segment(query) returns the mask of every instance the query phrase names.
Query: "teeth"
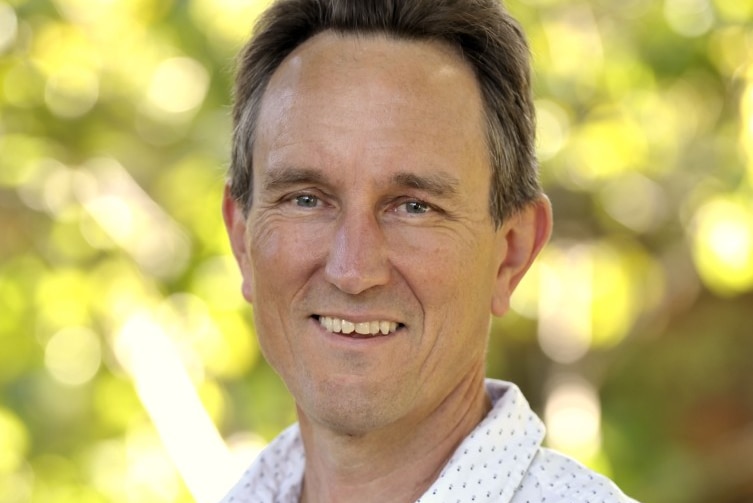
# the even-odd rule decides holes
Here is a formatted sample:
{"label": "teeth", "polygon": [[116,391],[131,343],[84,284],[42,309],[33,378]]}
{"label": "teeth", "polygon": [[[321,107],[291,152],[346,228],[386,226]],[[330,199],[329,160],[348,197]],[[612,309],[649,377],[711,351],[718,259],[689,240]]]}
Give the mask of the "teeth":
{"label": "teeth", "polygon": [[328,318],[322,317],[320,320],[321,325],[331,332],[333,329],[333,320],[332,318]]}
{"label": "teeth", "polygon": [[360,335],[379,335],[377,334],[387,335],[397,330],[397,323],[388,321],[379,320],[355,323],[344,319],[320,316],[319,320],[322,327],[331,332],[336,333],[350,334],[354,332]]}
{"label": "teeth", "polygon": [[370,323],[368,322],[361,322],[355,324],[355,329],[356,333],[363,335],[366,335],[370,333]]}

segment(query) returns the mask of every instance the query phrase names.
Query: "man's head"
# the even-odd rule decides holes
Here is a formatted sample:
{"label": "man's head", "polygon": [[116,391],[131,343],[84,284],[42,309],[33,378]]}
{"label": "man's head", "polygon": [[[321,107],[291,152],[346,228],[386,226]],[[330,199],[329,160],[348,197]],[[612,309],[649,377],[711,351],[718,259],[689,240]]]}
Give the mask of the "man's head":
{"label": "man's head", "polygon": [[[242,272],[244,298],[253,303],[258,339],[264,356],[280,374],[297,401],[302,425],[314,423],[353,436],[391,427],[404,431],[426,421],[455,398],[455,411],[483,399],[483,380],[490,314],[504,315],[512,292],[547,239],[552,221],[547,199],[537,194],[532,153],[527,151],[531,183],[520,183],[521,162],[503,170],[506,182],[490,176],[488,101],[471,58],[452,44],[433,37],[396,37],[378,30],[359,32],[328,29],[293,38],[278,26],[279,35],[258,36],[244,54],[242,67],[269,66],[269,73],[240,73],[238,116],[236,161],[252,170],[238,188],[227,188],[223,210],[233,250]],[[506,81],[504,95],[518,95],[507,107],[526,116],[502,126],[516,132],[506,143],[522,141],[515,135],[532,126],[526,72],[521,67],[515,86]],[[489,195],[500,182],[505,194],[518,194],[503,218],[489,210]],[[310,15],[294,9],[281,13],[278,5],[276,19],[295,34],[298,18]],[[353,2],[354,15],[363,4],[366,18],[375,7],[368,2]],[[285,54],[281,62],[263,63],[273,54]],[[517,112],[493,109],[499,118]],[[457,18],[462,20],[463,3],[457,3]],[[249,89],[245,78],[258,82]],[[345,2],[333,2],[342,11]],[[420,14],[432,17],[430,8]],[[509,23],[494,29],[505,31]]]}
{"label": "man's head", "polygon": [[319,32],[330,31],[342,34],[365,35],[380,34],[396,39],[436,41],[457,51],[472,68],[481,90],[485,115],[486,139],[491,169],[490,210],[495,224],[499,226],[505,218],[536,198],[540,194],[534,148],[535,132],[535,115],[530,90],[530,74],[528,48],[521,29],[496,0],[284,0],[276,3],[261,18],[250,41],[240,55],[236,79],[233,146],[230,171],[231,193],[247,212],[252,203],[253,148],[256,137],[261,100],[271,76],[283,60],[299,45]]}

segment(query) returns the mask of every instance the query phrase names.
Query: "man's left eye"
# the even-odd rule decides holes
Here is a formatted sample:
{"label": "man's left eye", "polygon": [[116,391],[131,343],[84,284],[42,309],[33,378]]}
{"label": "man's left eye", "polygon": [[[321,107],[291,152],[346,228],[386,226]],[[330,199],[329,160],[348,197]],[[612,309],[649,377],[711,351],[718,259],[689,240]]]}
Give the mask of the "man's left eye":
{"label": "man's left eye", "polygon": [[403,203],[406,212],[410,214],[422,214],[427,213],[431,209],[429,205],[423,202],[419,201],[410,201]]}
{"label": "man's left eye", "polygon": [[308,208],[312,208],[316,207],[319,201],[318,197],[310,194],[303,194],[295,197],[294,200],[297,206]]}

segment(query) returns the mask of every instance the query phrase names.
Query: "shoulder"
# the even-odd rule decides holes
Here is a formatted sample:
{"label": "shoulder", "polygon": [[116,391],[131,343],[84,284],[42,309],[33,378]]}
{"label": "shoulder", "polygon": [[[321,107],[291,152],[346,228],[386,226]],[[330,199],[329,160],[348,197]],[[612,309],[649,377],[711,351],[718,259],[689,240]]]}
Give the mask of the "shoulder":
{"label": "shoulder", "polygon": [[516,493],[512,503],[521,503],[529,501],[545,501],[555,503],[638,503],[622,492],[610,479],[587,468],[578,462],[560,453],[544,448],[540,448],[528,471],[527,476]]}
{"label": "shoulder", "polygon": [[276,503],[297,502],[299,497],[305,462],[305,458],[299,429],[297,423],[284,431],[265,448],[243,474],[236,484],[220,503]]}

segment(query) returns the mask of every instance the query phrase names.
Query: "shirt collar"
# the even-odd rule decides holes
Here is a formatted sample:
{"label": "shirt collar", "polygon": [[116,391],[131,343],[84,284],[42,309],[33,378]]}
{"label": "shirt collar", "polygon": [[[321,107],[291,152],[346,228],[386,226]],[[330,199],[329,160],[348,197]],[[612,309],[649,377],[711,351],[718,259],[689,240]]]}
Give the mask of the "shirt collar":
{"label": "shirt collar", "polygon": [[518,387],[511,383],[486,379],[486,389],[493,405],[491,411],[482,421],[459,445],[441,472],[438,478],[417,503],[437,503],[451,501],[453,495],[461,496],[462,501],[506,503],[511,500],[517,488],[522,482],[544,439],[545,429],[539,418],[535,415]]}

